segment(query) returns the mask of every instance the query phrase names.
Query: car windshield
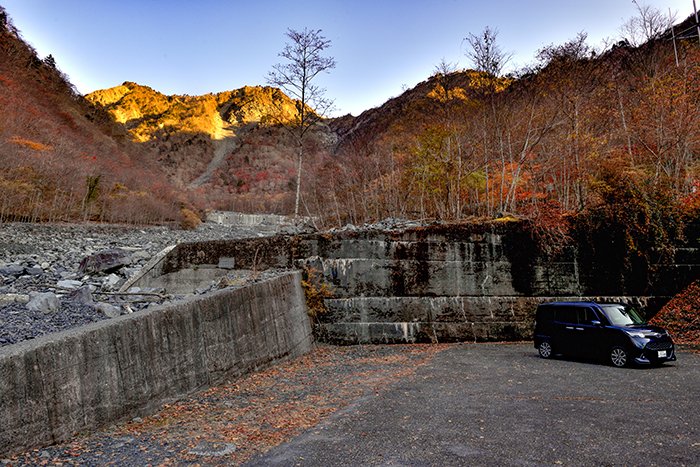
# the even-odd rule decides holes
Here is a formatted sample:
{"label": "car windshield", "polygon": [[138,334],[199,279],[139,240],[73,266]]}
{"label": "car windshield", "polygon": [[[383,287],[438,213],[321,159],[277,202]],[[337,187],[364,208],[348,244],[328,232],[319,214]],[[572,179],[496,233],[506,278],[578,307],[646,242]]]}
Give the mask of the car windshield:
{"label": "car windshield", "polygon": [[600,305],[611,324],[617,326],[638,325],[645,324],[645,321],[635,309],[627,306],[619,305]]}

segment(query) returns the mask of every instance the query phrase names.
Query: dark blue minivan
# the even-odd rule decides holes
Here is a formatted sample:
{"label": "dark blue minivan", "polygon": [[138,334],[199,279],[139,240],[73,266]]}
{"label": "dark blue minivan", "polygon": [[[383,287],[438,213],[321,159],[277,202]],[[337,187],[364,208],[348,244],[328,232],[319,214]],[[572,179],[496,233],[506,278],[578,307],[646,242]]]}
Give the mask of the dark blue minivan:
{"label": "dark blue minivan", "polygon": [[634,308],[623,304],[601,304],[593,302],[552,302],[539,305],[536,312],[534,344],[542,358],[550,358],[557,354],[575,357],[602,358],[617,367],[623,367],[631,364],[648,365],[659,365],[665,362],[676,360],[674,344],[668,332],[662,328],[646,324]]}

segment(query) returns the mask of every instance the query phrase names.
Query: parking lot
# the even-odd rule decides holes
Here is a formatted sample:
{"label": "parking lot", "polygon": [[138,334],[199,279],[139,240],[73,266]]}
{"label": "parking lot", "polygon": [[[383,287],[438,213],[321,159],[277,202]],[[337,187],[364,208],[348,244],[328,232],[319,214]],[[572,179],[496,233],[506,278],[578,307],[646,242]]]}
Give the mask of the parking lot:
{"label": "parking lot", "polygon": [[399,381],[383,392],[361,398],[301,435],[250,461],[249,465],[629,465],[700,465],[700,417],[698,413],[700,380],[700,354],[680,351],[678,361],[659,368],[619,369],[594,362],[558,359],[541,360],[530,344],[485,344],[480,345],[455,345],[437,354],[427,365],[420,367],[412,378]]}
{"label": "parking lot", "polygon": [[384,345],[339,347],[319,346],[309,354],[207,389],[165,406],[155,413],[76,438],[65,444],[33,450],[0,461],[0,465],[242,465],[362,466],[429,465],[700,465],[700,354],[687,351],[678,353],[678,361],[659,368],[620,369],[589,361],[540,359],[531,343],[511,344]]}

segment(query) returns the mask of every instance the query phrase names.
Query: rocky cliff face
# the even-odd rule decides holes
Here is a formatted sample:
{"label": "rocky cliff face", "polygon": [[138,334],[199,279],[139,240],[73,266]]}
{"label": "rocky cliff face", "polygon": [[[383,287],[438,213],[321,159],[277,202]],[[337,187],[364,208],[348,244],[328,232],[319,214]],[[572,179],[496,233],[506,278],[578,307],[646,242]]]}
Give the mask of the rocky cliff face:
{"label": "rocky cliff face", "polygon": [[120,86],[94,92],[86,96],[89,101],[103,109],[125,127],[132,139],[158,154],[158,162],[176,184],[184,188],[195,189],[204,188],[211,203],[218,207],[233,208],[228,205],[218,206],[233,193],[239,198],[249,199],[249,206],[235,208],[261,211],[280,210],[279,200],[291,193],[294,177],[295,144],[282,126],[298,119],[297,103],[277,88],[258,86],[248,86],[235,90],[196,96],[163,94],[149,87],[126,81]]}
{"label": "rocky cliff face", "polygon": [[249,124],[286,123],[293,121],[297,116],[296,103],[275,87],[247,86],[236,90],[198,96],[178,95],[165,95],[149,87],[126,81],[122,85],[88,94],[86,98],[93,103],[101,106],[113,116],[115,120],[125,125],[135,141],[144,142],[159,138],[163,132],[170,133],[201,133],[217,140],[233,135],[236,128]]}

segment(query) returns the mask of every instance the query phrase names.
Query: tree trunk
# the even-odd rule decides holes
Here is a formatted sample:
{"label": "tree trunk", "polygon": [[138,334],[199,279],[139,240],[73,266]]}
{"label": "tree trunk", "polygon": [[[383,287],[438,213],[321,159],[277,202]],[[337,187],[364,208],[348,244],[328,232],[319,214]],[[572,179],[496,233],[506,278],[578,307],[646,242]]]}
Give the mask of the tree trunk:
{"label": "tree trunk", "polygon": [[302,167],[303,151],[303,146],[300,146],[298,154],[298,163],[297,178],[296,189],[295,210],[294,217],[297,218],[299,217],[300,198],[301,176]]}

